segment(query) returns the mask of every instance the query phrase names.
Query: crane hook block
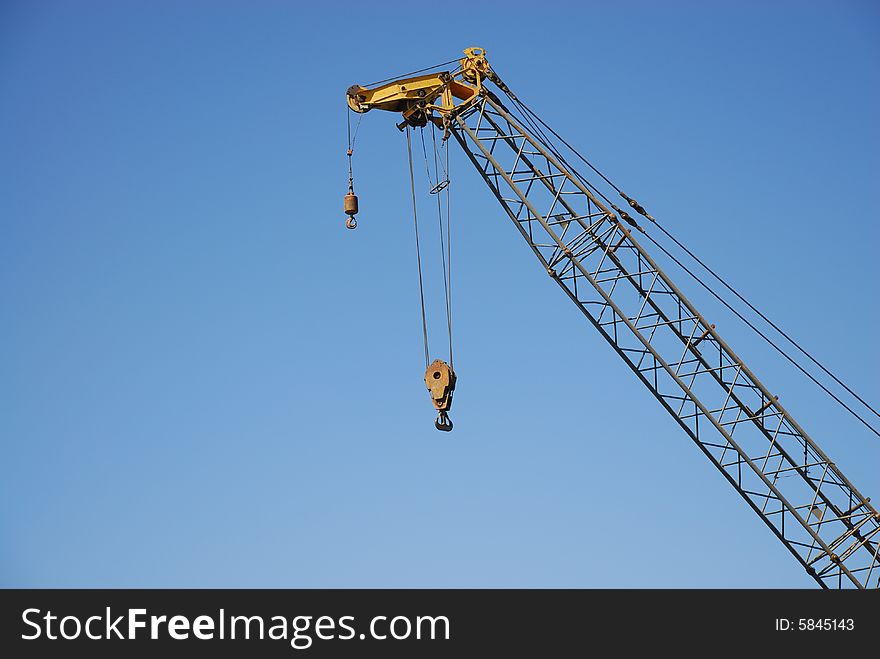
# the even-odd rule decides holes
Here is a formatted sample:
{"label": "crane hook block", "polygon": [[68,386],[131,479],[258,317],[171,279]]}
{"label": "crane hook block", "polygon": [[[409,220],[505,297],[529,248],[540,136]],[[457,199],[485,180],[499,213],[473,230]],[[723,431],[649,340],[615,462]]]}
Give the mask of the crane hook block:
{"label": "crane hook block", "polygon": [[358,198],[351,189],[344,197],[344,211],[348,218],[346,222],[346,227],[350,229],[356,228],[357,222],[355,216],[358,212]]}
{"label": "crane hook block", "polygon": [[450,366],[442,360],[436,359],[429,365],[425,373],[424,380],[431,397],[433,405],[438,412],[438,418],[435,424],[438,429],[446,431],[451,430],[452,424],[446,413],[450,410],[456,382],[456,375]]}
{"label": "crane hook block", "polygon": [[445,412],[440,412],[435,422],[435,427],[439,430],[444,432],[448,432],[452,430],[453,424],[451,420]]}

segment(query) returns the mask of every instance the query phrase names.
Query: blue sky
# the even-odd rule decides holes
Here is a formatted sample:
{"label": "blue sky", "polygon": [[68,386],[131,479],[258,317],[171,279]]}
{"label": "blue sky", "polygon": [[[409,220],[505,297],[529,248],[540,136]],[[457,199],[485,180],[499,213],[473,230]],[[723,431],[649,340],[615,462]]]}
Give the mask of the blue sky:
{"label": "blue sky", "polygon": [[[7,2],[0,9],[0,395],[0,497],[0,586],[507,587],[812,587],[812,581],[545,275],[461,154],[452,151],[457,389],[452,434],[437,433],[426,393],[405,149],[393,115],[366,114],[355,149],[355,182],[361,200],[360,229],[345,231],[345,88],[455,58],[466,46],[479,45],[519,96],[855,389],[878,402],[876,195],[880,171],[880,10],[871,2],[547,3],[487,2],[448,14],[395,3]],[[861,430],[672,267],[669,272],[744,359],[864,493],[880,497],[880,439]],[[428,259],[428,291],[433,334],[442,322],[436,263]]]}

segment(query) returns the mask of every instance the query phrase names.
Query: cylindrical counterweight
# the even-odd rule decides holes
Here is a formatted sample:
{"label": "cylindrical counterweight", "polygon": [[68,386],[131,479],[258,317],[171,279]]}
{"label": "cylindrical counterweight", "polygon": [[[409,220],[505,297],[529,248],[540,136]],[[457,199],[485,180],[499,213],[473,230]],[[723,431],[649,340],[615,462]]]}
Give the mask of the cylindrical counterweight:
{"label": "cylindrical counterweight", "polygon": [[344,196],[344,211],[346,215],[353,216],[358,213],[358,197],[352,192],[350,192]]}

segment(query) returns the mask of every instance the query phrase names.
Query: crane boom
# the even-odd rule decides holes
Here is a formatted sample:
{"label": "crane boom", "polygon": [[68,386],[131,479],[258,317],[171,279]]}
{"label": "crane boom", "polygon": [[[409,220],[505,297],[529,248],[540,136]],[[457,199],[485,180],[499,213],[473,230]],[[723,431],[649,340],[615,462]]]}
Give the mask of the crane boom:
{"label": "crane boom", "polygon": [[[392,108],[404,112],[404,123],[421,126],[432,120],[457,141],[547,273],[562,289],[714,465],[821,587],[830,588],[880,588],[880,515],[729,346],[671,280],[637,240],[638,226],[626,213],[602,201],[543,138],[539,128],[525,126],[483,83],[488,80],[508,91],[486,63],[482,50],[468,49],[459,74],[438,74],[437,86]],[[348,103],[359,112],[373,108],[357,102],[367,89],[351,88]],[[391,83],[406,91],[407,79]],[[470,83],[474,93],[461,89]]]}

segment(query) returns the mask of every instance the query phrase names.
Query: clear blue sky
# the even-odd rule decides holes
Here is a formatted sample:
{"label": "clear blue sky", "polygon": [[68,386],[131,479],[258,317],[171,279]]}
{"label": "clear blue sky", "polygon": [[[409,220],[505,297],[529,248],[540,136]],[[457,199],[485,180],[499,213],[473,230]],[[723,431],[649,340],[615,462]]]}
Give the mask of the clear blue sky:
{"label": "clear blue sky", "polygon": [[[0,436],[0,586],[280,586],[812,587],[813,582],[546,276],[462,155],[453,151],[457,391],[452,434],[437,433],[422,381],[423,361],[404,141],[387,113],[366,114],[357,143],[355,173],[362,211],[357,232],[344,230],[341,206],[345,186],[345,88],[450,59],[469,45],[483,46],[512,89],[693,248],[860,392],[879,401],[877,184],[880,179],[880,12],[873,2],[473,2],[465,7],[392,3],[196,2],[5,2],[0,9]],[[880,497],[880,441],[843,416],[672,268],[671,273],[717,323],[721,332],[865,494]],[[440,299],[431,297],[432,329],[439,328]]]}

